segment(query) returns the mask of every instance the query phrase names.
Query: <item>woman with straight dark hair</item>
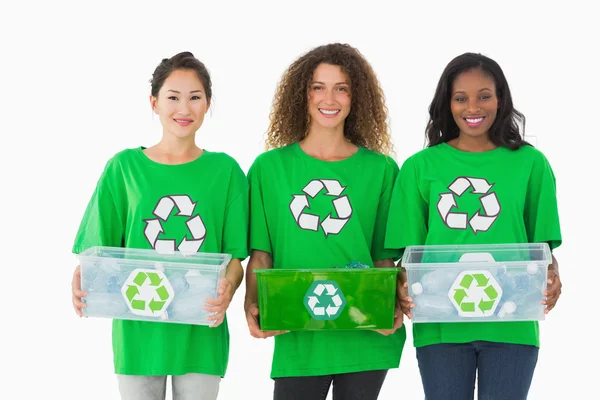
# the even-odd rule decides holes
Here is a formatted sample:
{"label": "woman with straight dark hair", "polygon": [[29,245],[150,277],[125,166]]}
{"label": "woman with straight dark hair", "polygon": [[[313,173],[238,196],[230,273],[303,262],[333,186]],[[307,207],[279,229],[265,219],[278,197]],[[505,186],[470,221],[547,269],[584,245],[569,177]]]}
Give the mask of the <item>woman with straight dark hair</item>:
{"label": "woman with straight dark hair", "polygon": [[[525,117],[514,108],[508,82],[500,66],[493,60],[480,54],[467,53],[454,58],[444,70],[429,109],[430,118],[426,131],[429,146],[405,161],[397,178],[391,203],[386,238],[386,248],[404,250],[407,246],[418,245],[531,243],[547,242],[553,250],[561,244],[561,239],[554,173],[548,161],[542,153],[523,140],[521,129],[524,125]],[[508,321],[502,322],[420,323],[413,325],[413,337],[426,400],[473,400],[476,375],[479,399],[494,400],[526,400],[537,361],[540,343],[538,322],[534,321]],[[548,273],[548,290],[543,294],[546,314],[554,307],[561,291],[557,260],[553,257]],[[405,272],[401,272],[403,284],[398,286],[403,312],[411,319],[411,309],[418,307],[419,296],[415,302],[408,296]],[[443,194],[454,193],[452,202],[445,202]]]}
{"label": "woman with straight dark hair", "polygon": [[[248,185],[245,175],[235,159],[227,154],[197,147],[196,137],[212,101],[212,85],[210,75],[205,65],[190,52],[182,52],[160,62],[152,75],[149,98],[152,111],[159,116],[162,127],[162,139],[151,147],[140,146],[119,151],[107,163],[84,213],[73,247],[73,253],[79,253],[95,246],[153,249],[160,253],[171,253],[177,250],[186,254],[201,252],[232,254],[232,258],[218,287],[218,297],[211,299],[198,299],[197,306],[211,313],[207,318],[211,326],[177,323],[113,319],[112,334],[114,368],[122,400],[165,400],[167,377],[171,376],[172,396],[174,400],[213,400],[217,398],[221,380],[227,369],[229,357],[229,333],[226,312],[243,277],[241,262],[247,257]],[[81,290],[81,270],[77,266],[72,279],[72,302],[76,313],[81,316],[89,294]],[[191,236],[188,226],[202,226],[203,238]],[[149,221],[159,223],[153,234],[148,228]],[[162,226],[157,218],[179,222]],[[159,205],[164,212],[158,213]]]}

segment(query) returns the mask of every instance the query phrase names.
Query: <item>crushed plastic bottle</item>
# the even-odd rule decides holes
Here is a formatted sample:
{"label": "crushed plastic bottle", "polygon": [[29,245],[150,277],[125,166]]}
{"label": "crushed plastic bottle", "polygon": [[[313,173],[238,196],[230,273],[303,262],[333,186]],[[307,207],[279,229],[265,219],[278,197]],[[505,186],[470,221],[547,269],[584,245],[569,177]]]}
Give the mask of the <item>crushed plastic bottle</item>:
{"label": "crushed plastic bottle", "polygon": [[175,296],[185,295],[189,289],[190,286],[186,278],[182,275],[177,275],[169,277],[168,276],[169,281],[171,284]]}
{"label": "crushed plastic bottle", "polygon": [[119,318],[119,316],[129,313],[129,309],[125,301],[120,293],[92,292],[82,299],[85,304],[86,302],[86,308],[84,308],[84,312],[96,316],[109,316],[112,318]]}
{"label": "crushed plastic bottle", "polygon": [[216,289],[215,284],[215,277],[207,274],[203,274],[196,270],[190,270],[185,274],[185,278],[187,282],[190,291],[202,288],[211,288]]}
{"label": "crushed plastic bottle", "polygon": [[359,268],[370,268],[369,266],[362,263],[358,261],[352,261],[346,265],[346,268],[354,268],[352,269]]}
{"label": "crushed plastic bottle", "polygon": [[82,273],[82,289],[89,293],[94,292],[107,292],[107,281],[109,277],[103,270],[95,266],[94,267],[88,268]]}
{"label": "crushed plastic bottle", "polygon": [[121,273],[117,275],[108,276],[106,280],[106,288],[107,292],[112,293],[121,293],[121,289],[128,277],[128,273]]}
{"label": "crushed plastic bottle", "polygon": [[205,303],[205,299],[212,296],[205,292],[198,291],[193,293],[189,293],[185,296],[174,299],[167,311],[169,320],[184,321],[205,321],[206,319],[211,313],[202,307],[209,304]]}
{"label": "crushed plastic bottle", "polygon": [[421,283],[420,282],[416,282],[411,285],[411,288],[414,295],[420,295],[422,292],[423,294],[423,287]]}
{"label": "crushed plastic bottle", "polygon": [[353,261],[347,264],[343,267],[338,266],[334,266],[334,268],[345,268],[349,269],[362,268],[370,268],[369,266],[364,264],[359,261]]}
{"label": "crushed plastic bottle", "polygon": [[445,269],[437,269],[422,276],[420,282],[423,289],[423,293],[432,294],[447,293],[459,273],[455,270]]}
{"label": "crushed plastic bottle", "polygon": [[506,314],[511,314],[515,312],[517,308],[516,304],[515,303],[511,301],[506,301],[502,306],[497,314],[499,318],[504,318]]}
{"label": "crushed plastic bottle", "polygon": [[450,301],[447,296],[440,296],[425,294],[421,294],[415,301],[415,307],[413,311],[415,315],[421,315],[426,316],[429,318],[442,318],[458,313]]}

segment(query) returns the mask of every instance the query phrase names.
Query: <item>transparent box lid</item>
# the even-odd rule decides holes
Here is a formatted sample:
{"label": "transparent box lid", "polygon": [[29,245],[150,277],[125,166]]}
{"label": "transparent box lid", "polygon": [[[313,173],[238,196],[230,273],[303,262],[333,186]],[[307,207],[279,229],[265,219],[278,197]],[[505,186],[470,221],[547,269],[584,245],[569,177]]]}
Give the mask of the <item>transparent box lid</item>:
{"label": "transparent box lid", "polygon": [[167,264],[172,267],[180,266],[186,268],[193,266],[212,267],[219,269],[226,267],[232,258],[230,254],[216,253],[203,253],[199,252],[193,253],[184,253],[177,251],[166,253],[160,253],[152,249],[143,249],[112,247],[97,246],[89,248],[78,255],[79,259],[94,259],[101,261],[104,259],[120,259],[142,265],[154,265],[157,263]]}
{"label": "transparent box lid", "polygon": [[402,260],[402,266],[408,269],[432,264],[476,263],[479,265],[488,263],[491,264],[500,263],[507,264],[514,263],[533,262],[541,264],[552,264],[552,255],[549,247],[547,243],[522,243],[520,244],[487,244],[465,245],[440,245],[410,246],[406,248]]}

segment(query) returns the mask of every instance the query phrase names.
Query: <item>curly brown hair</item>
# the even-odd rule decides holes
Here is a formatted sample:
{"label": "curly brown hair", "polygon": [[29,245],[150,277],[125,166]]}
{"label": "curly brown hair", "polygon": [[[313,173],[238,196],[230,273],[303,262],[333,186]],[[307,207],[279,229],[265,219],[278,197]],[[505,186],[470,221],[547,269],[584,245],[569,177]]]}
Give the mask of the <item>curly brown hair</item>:
{"label": "curly brown hair", "polygon": [[308,91],[315,69],[321,64],[338,65],[350,79],[351,109],[344,123],[344,136],[353,144],[387,155],[393,154],[393,147],[387,121],[388,110],[385,101],[385,97],[374,70],[361,53],[355,48],[347,44],[335,43],[317,47],[306,53],[293,62],[283,75],[275,94],[270,115],[270,122],[266,142],[266,149],[282,147],[299,141],[305,137],[309,130]]}

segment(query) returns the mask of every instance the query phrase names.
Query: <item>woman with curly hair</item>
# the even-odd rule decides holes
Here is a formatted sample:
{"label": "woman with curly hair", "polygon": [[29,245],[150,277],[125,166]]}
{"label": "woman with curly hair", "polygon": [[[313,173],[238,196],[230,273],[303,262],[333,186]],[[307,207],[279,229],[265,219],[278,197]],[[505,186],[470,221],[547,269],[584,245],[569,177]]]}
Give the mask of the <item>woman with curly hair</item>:
{"label": "woman with curly hair", "polygon": [[276,337],[271,376],[275,380],[274,399],[295,400],[325,399],[333,383],[333,399],[377,399],[388,369],[398,367],[406,336],[399,308],[393,329],[385,331],[315,331],[267,332],[260,329],[257,301],[257,284],[254,270],[260,268],[329,268],[357,261],[369,267],[392,267],[399,256],[399,251],[383,249],[389,203],[398,166],[390,156],[392,148],[384,96],[372,67],[356,49],[346,44],[327,44],[313,49],[293,62],[283,76],[275,95],[268,134],[266,152],[258,156],[249,171],[251,220],[250,239],[251,257],[247,268],[245,309],[250,332],[256,338]]}

